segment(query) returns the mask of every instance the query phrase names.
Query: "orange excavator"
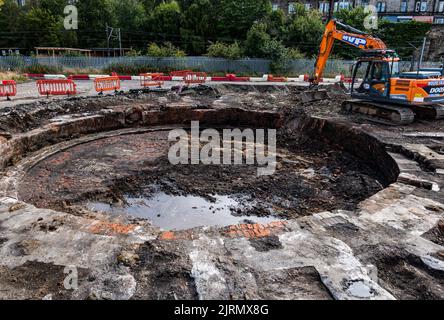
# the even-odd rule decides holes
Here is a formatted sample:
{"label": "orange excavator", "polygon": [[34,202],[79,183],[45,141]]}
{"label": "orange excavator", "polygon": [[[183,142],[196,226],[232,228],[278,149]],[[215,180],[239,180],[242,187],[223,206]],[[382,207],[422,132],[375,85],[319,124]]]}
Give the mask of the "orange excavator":
{"label": "orange excavator", "polygon": [[332,51],[335,39],[362,50],[362,55],[353,65],[350,93],[352,98],[343,102],[342,106],[345,111],[364,114],[377,121],[388,122],[395,124],[405,125],[413,122],[415,117],[423,119],[439,119],[444,118],[444,92],[444,81],[443,70],[431,70],[427,71],[421,70],[402,73],[399,66],[400,59],[395,51],[387,49],[383,41],[378,38],[332,19],[327,23],[321,43],[318,57],[316,61],[314,73],[310,78],[311,89],[304,93],[306,101],[320,99],[318,85],[321,79],[328,59]]}

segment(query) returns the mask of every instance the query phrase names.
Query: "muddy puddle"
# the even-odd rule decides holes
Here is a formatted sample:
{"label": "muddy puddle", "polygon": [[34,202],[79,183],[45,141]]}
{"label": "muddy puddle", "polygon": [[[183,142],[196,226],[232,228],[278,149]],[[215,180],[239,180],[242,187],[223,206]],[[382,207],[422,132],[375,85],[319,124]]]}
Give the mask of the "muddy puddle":
{"label": "muddy puddle", "polygon": [[363,282],[361,281],[356,281],[351,283],[347,289],[349,293],[355,297],[360,298],[369,298],[375,295],[372,289]]}
{"label": "muddy puddle", "polygon": [[224,195],[213,195],[210,200],[206,198],[192,195],[170,195],[163,192],[159,192],[150,197],[124,197],[125,204],[119,206],[101,202],[89,202],[85,205],[91,210],[98,211],[103,211],[114,215],[127,214],[136,217],[148,219],[155,225],[165,230],[180,230],[203,226],[226,226],[241,223],[268,223],[277,219],[272,217],[259,217],[253,216],[233,215],[240,207],[245,208],[245,204],[240,202],[240,198]]}

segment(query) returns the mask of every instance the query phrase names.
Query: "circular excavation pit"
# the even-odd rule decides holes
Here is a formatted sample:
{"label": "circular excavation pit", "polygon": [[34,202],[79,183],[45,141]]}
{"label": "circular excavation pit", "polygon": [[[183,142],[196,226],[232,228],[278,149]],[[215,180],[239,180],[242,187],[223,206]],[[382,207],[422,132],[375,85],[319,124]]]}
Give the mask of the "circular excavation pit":
{"label": "circular excavation pit", "polygon": [[[385,127],[340,113],[341,98],[307,104],[300,100],[301,88],[291,86],[220,85],[191,87],[181,92],[132,92],[109,96],[81,98],[15,106],[0,110],[0,137],[2,177],[0,181],[0,250],[1,254],[0,277],[0,298],[17,297],[41,299],[50,294],[55,298],[94,299],[380,299],[442,298],[444,264],[442,182],[438,177],[441,166],[442,144],[435,134],[432,139],[420,138],[442,129],[442,123],[417,123],[410,128]],[[258,169],[267,167],[262,164],[197,164],[171,164],[168,154],[175,142],[168,139],[171,130],[184,130],[187,138],[192,132],[192,121],[199,121],[200,132],[214,128],[219,135],[220,152],[232,149],[224,145],[223,129],[276,129],[276,163],[272,174],[258,176]],[[64,266],[79,267],[79,290],[61,290]],[[256,139],[250,145],[268,149],[267,140]],[[432,190],[432,182],[441,187],[440,192]],[[246,155],[247,145],[241,150]]]}
{"label": "circular excavation pit", "polygon": [[[247,146],[269,148],[260,142],[243,145],[242,164],[191,164],[191,159],[184,164],[171,164],[167,153],[176,142],[169,141],[168,136],[173,127],[152,129],[126,129],[97,134],[70,141],[69,145],[51,146],[51,151],[34,163],[29,164],[17,187],[19,199],[41,208],[49,208],[70,212],[77,210],[81,206],[89,210],[105,212],[113,216],[124,216],[148,219],[156,226],[164,230],[179,230],[205,226],[225,226],[243,223],[267,223],[280,219],[291,219],[327,210],[342,209],[353,210],[360,201],[383,189],[376,172],[357,158],[346,152],[303,136],[285,138],[278,135],[275,157],[277,163],[271,162],[266,165],[272,169],[271,174],[258,175],[258,169],[265,167],[257,164],[245,164]],[[224,154],[232,151],[221,129],[218,152],[222,163]],[[206,145],[201,142],[200,148]]]}

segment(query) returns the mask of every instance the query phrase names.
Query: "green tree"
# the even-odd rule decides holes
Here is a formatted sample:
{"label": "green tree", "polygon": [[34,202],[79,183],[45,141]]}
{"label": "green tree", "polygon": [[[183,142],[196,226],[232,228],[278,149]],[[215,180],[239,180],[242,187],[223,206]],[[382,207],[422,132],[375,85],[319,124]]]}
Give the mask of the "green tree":
{"label": "green tree", "polygon": [[1,8],[0,13],[0,47],[13,47],[17,46],[21,44],[24,33],[23,32],[23,27],[21,24],[23,13],[17,4],[16,0],[5,0]]}
{"label": "green tree", "polygon": [[261,20],[271,12],[271,2],[268,0],[245,0],[241,1],[237,0],[219,0],[216,10],[218,14],[217,18],[217,32],[220,37],[228,37],[232,39],[244,39],[248,30],[250,29],[254,22]]}
{"label": "green tree", "polygon": [[381,19],[378,26],[379,27],[374,34],[384,41],[388,48],[395,50],[402,59],[410,59],[416,48],[420,49],[422,45],[423,39],[431,28],[431,24],[414,21],[399,23],[394,23]]}
{"label": "green tree", "polygon": [[26,38],[32,37],[32,34],[28,34],[23,24],[23,20],[24,12],[18,5],[17,1],[13,0],[4,0],[0,12],[0,47],[24,47],[26,42]]}
{"label": "green tree", "polygon": [[206,0],[195,0],[192,4],[187,7],[183,13],[182,18],[181,35],[184,41],[183,47],[188,51],[197,54],[201,54],[205,52],[209,40],[215,36],[215,9],[213,5],[214,1]]}
{"label": "green tree", "polygon": [[280,9],[273,11],[264,19],[264,21],[267,25],[267,30],[269,34],[273,37],[280,38],[287,32],[287,19],[285,13]]}
{"label": "green tree", "polygon": [[289,22],[288,31],[284,41],[285,44],[290,47],[296,47],[308,55],[317,54],[321,38],[324,30],[324,26],[321,14],[316,10],[306,10],[302,4],[297,4],[295,8],[295,12],[291,17]]}
{"label": "green tree", "polygon": [[24,30],[33,31],[33,33],[28,35],[24,38],[24,46],[28,47],[39,46],[60,46],[59,37],[59,32],[57,24],[57,17],[52,15],[49,10],[40,8],[32,8],[26,14],[23,19]]}
{"label": "green tree", "polygon": [[67,4],[66,0],[39,0],[38,2],[32,3],[31,3],[33,7],[47,10],[50,14],[54,16],[60,17],[64,14],[63,13],[64,8]]}
{"label": "green tree", "polygon": [[156,35],[158,39],[156,40],[171,41],[176,41],[180,39],[180,29],[181,13],[179,4],[175,1],[161,3],[155,7],[149,20],[149,24],[152,30]]}
{"label": "green tree", "polygon": [[107,43],[106,38],[106,25],[112,26],[115,25],[115,18],[112,10],[112,6],[110,0],[79,0],[76,4],[78,9],[79,21],[79,28],[78,33],[79,41],[79,45],[83,47],[106,47]]}
{"label": "green tree", "polygon": [[350,10],[347,10],[343,9],[338,11],[334,13],[335,18],[344,23],[359,30],[365,30],[364,26],[364,22],[366,17],[369,13],[364,13],[364,8],[362,7],[357,7]]}
{"label": "green tree", "polygon": [[146,13],[152,12],[152,9],[153,11],[155,7],[164,2],[164,0],[140,0],[140,2],[144,8]]}
{"label": "green tree", "polygon": [[144,7],[140,1],[136,0],[111,0],[111,8],[114,13],[116,20],[116,26],[125,30],[131,31],[135,31],[139,30],[144,23],[146,19],[146,15]]}
{"label": "green tree", "polygon": [[284,73],[287,71],[289,63],[291,59],[297,59],[303,56],[298,50],[288,48],[279,40],[270,36],[267,32],[267,25],[264,23],[257,23],[248,31],[245,43],[245,54],[250,57],[265,58],[271,60],[271,71],[275,73]]}
{"label": "green tree", "polygon": [[250,57],[264,57],[266,53],[264,51],[267,44],[271,41],[271,37],[267,32],[267,25],[264,23],[258,23],[254,24],[248,32],[245,42],[245,54]]}

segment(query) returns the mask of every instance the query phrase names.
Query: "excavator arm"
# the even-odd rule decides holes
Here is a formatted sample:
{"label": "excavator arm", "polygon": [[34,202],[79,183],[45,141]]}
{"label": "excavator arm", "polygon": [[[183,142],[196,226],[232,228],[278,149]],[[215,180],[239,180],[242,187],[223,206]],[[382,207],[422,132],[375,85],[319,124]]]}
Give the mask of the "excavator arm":
{"label": "excavator arm", "polygon": [[[310,81],[313,85],[317,85],[322,77],[327,61],[332,51],[335,40],[337,40],[363,50],[382,50],[386,49],[386,46],[382,40],[344,24],[334,19],[332,19],[327,23],[320,46],[319,54],[316,61],[314,74],[310,77]],[[337,26],[338,26],[349,31],[339,30],[338,31]]]}

